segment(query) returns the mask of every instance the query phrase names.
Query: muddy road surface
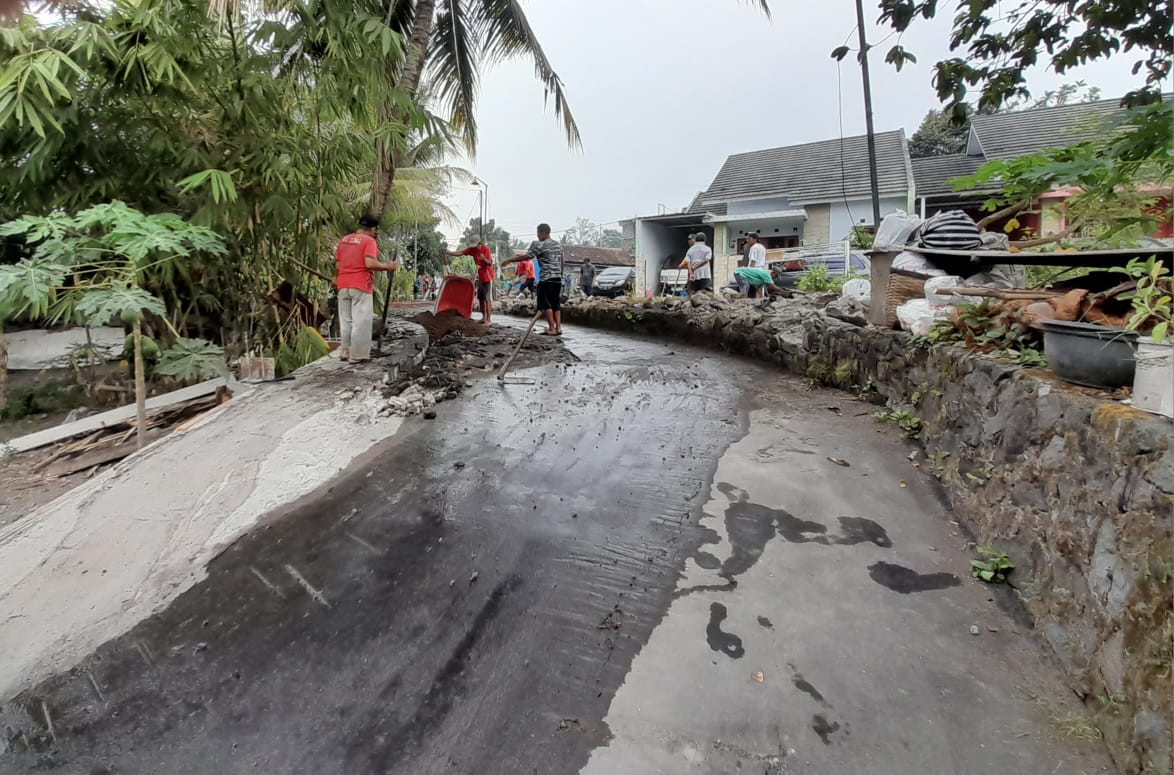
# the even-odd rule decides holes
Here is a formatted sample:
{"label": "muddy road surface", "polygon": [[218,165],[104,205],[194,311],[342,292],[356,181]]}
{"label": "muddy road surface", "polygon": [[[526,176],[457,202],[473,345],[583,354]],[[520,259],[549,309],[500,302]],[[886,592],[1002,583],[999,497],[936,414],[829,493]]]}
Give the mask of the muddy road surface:
{"label": "muddy road surface", "polygon": [[0,706],[0,773],[266,773],[373,775],[600,773],[1088,773],[1108,771],[1098,745],[1064,738],[1049,720],[1077,713],[1030,630],[968,576],[966,542],[927,476],[911,465],[905,440],[872,420],[870,406],[749,362],[685,347],[568,328],[567,346],[582,360],[521,369],[516,385],[485,379],[438,408],[436,419],[412,418],[377,452],[288,513],[275,515],[211,562],[206,579],[68,672],[48,680]]}

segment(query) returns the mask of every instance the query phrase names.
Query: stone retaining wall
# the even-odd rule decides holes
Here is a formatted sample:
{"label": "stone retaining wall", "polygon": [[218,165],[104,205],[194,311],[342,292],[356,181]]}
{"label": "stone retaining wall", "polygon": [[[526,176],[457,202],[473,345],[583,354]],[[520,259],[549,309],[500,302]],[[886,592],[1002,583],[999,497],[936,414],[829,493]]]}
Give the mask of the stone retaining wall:
{"label": "stone retaining wall", "polygon": [[[647,300],[641,303],[595,300],[564,308],[564,318],[571,323],[678,338],[768,360],[828,384],[870,393],[909,426],[920,426],[926,466],[941,480],[956,512],[978,541],[1008,553],[1017,566],[1012,578],[1017,593],[1066,672],[1071,688],[1085,698],[1091,720],[1101,729],[1118,766],[1126,773],[1171,773],[1171,647],[1174,637],[1172,576],[1174,572],[1174,456],[1171,421],[1108,400],[1102,392],[1072,388],[1043,372],[1027,370],[955,347],[926,348],[904,333],[860,326],[839,318],[863,322],[863,310],[811,296],[788,300],[727,302],[707,296],[690,299]],[[507,303],[506,311],[532,315],[532,306]]]}

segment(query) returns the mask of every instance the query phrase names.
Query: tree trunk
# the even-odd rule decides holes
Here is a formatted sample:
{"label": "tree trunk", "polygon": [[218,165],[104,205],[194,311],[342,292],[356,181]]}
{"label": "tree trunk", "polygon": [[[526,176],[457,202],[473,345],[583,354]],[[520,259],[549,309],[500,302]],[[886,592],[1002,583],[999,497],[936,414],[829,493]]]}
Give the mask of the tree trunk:
{"label": "tree trunk", "polygon": [[[436,0],[417,0],[414,11],[405,66],[397,76],[396,86],[414,100],[416,96],[426,61],[429,41],[433,30]],[[397,171],[394,147],[382,139],[376,141],[377,157],[370,200],[367,208],[368,214],[378,218],[383,216],[391,197]],[[381,111],[381,118],[406,125],[406,118],[404,109],[389,109],[385,107]]]}
{"label": "tree trunk", "polygon": [[6,407],[7,354],[6,340],[4,336],[3,325],[0,323],[0,413],[2,413]]}
{"label": "tree trunk", "polygon": [[980,230],[985,230],[987,226],[1005,217],[1017,214],[1030,206],[1032,200],[1015,203],[1007,207],[997,211],[985,217],[978,221],[977,225]]}
{"label": "tree trunk", "polygon": [[133,326],[134,359],[135,379],[135,391],[137,423],[137,449],[142,449],[145,443],[146,425],[146,391],[143,356],[142,351],[142,326],[140,317],[135,319]]}

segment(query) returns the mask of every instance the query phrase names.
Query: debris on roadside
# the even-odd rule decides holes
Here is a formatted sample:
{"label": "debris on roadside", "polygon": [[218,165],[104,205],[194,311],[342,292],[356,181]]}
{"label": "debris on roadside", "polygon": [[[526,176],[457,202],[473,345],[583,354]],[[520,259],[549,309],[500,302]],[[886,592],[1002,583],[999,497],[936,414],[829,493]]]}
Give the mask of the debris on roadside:
{"label": "debris on roadside", "polygon": [[600,630],[605,630],[618,631],[622,623],[622,611],[617,605],[612,611],[605,616],[597,627]]}

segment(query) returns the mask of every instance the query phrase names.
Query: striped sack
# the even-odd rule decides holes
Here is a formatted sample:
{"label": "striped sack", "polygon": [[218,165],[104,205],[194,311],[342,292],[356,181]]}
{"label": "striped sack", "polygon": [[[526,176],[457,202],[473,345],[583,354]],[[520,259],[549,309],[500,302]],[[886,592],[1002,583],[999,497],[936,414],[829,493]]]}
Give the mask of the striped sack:
{"label": "striped sack", "polygon": [[951,210],[935,214],[922,223],[917,231],[915,239],[918,245],[924,248],[967,250],[980,247],[982,243],[980,230],[974,220],[962,210]]}

